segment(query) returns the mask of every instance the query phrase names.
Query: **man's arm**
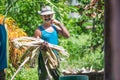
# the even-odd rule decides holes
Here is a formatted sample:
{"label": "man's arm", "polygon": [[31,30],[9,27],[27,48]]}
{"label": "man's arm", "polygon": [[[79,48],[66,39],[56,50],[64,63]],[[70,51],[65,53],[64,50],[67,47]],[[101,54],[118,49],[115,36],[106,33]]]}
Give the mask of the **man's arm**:
{"label": "man's arm", "polygon": [[68,38],[70,37],[70,35],[66,27],[60,22],[56,20],[52,20],[52,23],[56,24],[58,27],[56,27],[59,33],[65,37]]}
{"label": "man's arm", "polygon": [[36,29],[34,33],[34,37],[36,38],[40,38],[41,36],[41,31],[38,29]]}

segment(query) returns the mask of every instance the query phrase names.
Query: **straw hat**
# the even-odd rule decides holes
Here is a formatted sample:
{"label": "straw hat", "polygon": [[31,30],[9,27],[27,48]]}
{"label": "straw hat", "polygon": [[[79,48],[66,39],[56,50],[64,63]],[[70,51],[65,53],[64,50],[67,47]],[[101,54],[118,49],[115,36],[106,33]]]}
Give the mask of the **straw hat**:
{"label": "straw hat", "polygon": [[41,9],[42,10],[37,12],[39,13],[37,14],[44,15],[54,14],[56,12],[52,11],[52,10],[50,6],[43,6]]}

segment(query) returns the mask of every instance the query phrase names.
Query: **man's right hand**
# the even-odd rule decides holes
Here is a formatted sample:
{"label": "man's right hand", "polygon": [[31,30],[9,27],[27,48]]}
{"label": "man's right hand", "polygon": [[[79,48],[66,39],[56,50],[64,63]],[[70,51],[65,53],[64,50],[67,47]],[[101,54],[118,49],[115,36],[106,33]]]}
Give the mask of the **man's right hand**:
{"label": "man's right hand", "polygon": [[47,51],[47,50],[49,46],[48,47],[48,42],[44,41],[46,42],[41,43],[40,48],[41,50],[46,51]]}

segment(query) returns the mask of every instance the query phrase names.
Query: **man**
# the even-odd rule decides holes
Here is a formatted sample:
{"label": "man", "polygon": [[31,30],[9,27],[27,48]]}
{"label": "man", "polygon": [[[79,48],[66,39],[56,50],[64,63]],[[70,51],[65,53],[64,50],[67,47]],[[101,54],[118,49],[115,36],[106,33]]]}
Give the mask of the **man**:
{"label": "man", "polygon": [[7,68],[7,33],[4,25],[2,24],[0,24],[0,80],[5,80],[5,68]]}
{"label": "man", "polygon": [[[43,23],[35,30],[34,35],[36,38],[41,38],[46,41],[45,43],[43,43],[44,48],[43,46],[44,50],[46,46],[47,48],[47,42],[53,44],[56,45],[58,45],[58,34],[59,34],[67,38],[69,38],[70,35],[68,31],[64,25],[60,22],[57,20],[53,19],[53,15],[55,14],[54,10],[53,12],[50,6],[45,6],[43,7],[42,7],[41,11],[38,11],[38,12],[40,15],[43,21]],[[43,59],[41,52],[39,55],[38,64],[38,68],[39,80],[50,80],[47,73]],[[57,68],[55,69],[49,69],[50,71],[50,73],[54,79],[55,80],[59,80],[59,75],[58,71],[59,72]],[[54,51],[55,55],[59,56],[57,52],[58,51]]]}

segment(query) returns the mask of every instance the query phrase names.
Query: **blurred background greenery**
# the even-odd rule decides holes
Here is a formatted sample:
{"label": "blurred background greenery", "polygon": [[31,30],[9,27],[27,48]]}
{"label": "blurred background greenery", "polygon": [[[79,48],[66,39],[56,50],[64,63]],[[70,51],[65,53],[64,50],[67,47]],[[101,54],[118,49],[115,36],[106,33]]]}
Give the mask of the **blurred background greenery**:
{"label": "blurred background greenery", "polygon": [[[14,3],[16,0],[1,0],[0,3],[0,14],[5,14],[6,10],[7,7],[12,4],[12,6],[8,12],[7,17],[11,17],[16,21],[17,25],[25,31],[28,35],[29,36],[33,36],[34,30],[40,25],[42,21],[40,17],[37,12],[40,10],[41,6],[45,5],[49,5],[52,6],[52,7],[56,13],[54,17],[58,20],[62,22],[66,27],[69,31],[71,36],[69,39],[66,39],[61,36],[59,36],[59,45],[64,47],[68,52],[70,55],[70,57],[68,58],[61,55],[62,60],[61,62],[60,69],[61,71],[66,69],[68,68],[75,69],[79,69],[85,67],[85,68],[89,68],[91,67],[96,70],[100,70],[104,68],[104,23],[104,1],[102,0],[18,0],[16,1],[18,2]],[[36,67],[31,69],[29,68],[24,67],[21,72],[17,75],[15,80],[36,80],[38,79],[37,74],[37,64]],[[13,74],[13,73],[15,70],[9,62],[8,75],[8,80]]]}

